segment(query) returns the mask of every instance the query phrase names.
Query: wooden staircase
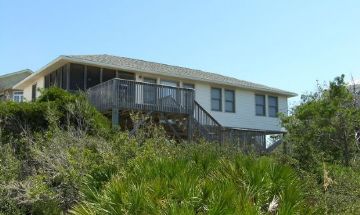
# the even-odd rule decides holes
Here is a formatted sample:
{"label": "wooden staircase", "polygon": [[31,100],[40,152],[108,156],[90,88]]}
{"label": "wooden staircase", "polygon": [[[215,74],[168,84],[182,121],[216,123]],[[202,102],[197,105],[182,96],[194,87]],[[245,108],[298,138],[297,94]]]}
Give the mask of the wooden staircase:
{"label": "wooden staircase", "polygon": [[188,118],[183,116],[169,117],[162,115],[160,119],[160,123],[164,128],[167,133],[175,139],[179,141],[182,140],[187,139],[188,137],[188,129],[187,122]]}
{"label": "wooden staircase", "polygon": [[202,138],[210,142],[215,142],[222,143],[223,141],[222,135],[224,128],[216,119],[201,106],[198,102],[194,101],[194,111],[192,119],[192,129],[194,133],[194,138]]}
{"label": "wooden staircase", "polygon": [[[194,110],[192,115],[188,116],[181,115],[177,115],[161,114],[160,122],[161,122],[168,134],[172,135],[175,139],[179,140],[188,139],[190,134],[191,138],[189,139],[198,140],[203,139],[209,142],[213,142],[222,143],[222,136],[223,126],[206,111],[198,102],[194,101]],[[180,108],[183,108],[173,100],[172,103]],[[168,98],[168,100],[172,100],[172,98]]]}
{"label": "wooden staircase", "polygon": [[142,127],[146,127],[149,119],[141,119],[133,123],[129,116],[129,112],[139,112],[150,117],[155,119],[156,123],[160,123],[170,135],[179,140],[183,139],[194,140],[203,139],[210,142],[237,144],[243,139],[252,144],[260,146],[261,150],[266,146],[265,141],[266,132],[252,130],[225,128],[204,109],[199,103],[195,101],[195,91],[192,89],[182,88],[139,82],[115,78],[99,84],[87,90],[87,96],[90,102],[100,111],[105,114],[111,114],[112,124],[114,128],[122,128],[125,130],[130,130],[130,135],[135,135],[138,129]]}
{"label": "wooden staircase", "polygon": [[[258,131],[252,131],[228,128],[223,127],[215,118],[200,105],[197,101],[193,100],[193,103],[190,105],[185,102],[186,105],[179,103],[173,95],[163,96],[156,100],[156,104],[162,107],[162,109],[155,108],[138,110],[136,109],[124,109],[120,110],[120,127],[124,130],[129,130],[129,136],[135,136],[139,128],[145,128],[149,125],[148,123],[153,122],[162,126],[165,130],[167,134],[179,142],[184,140],[195,141],[205,140],[205,141],[219,144],[242,145],[246,144],[256,146],[260,152],[261,152],[267,149],[262,146],[265,146],[265,135]],[[142,113],[140,119],[133,120],[130,116],[132,112]],[[274,145],[269,151],[273,150],[276,146]],[[244,148],[243,145],[238,148]],[[168,111],[162,111],[163,109]]]}
{"label": "wooden staircase", "polygon": [[[191,139],[197,141],[201,139],[205,140],[209,142],[213,142],[222,143],[222,133],[223,129],[222,125],[207,112],[199,103],[195,101],[193,114],[189,115],[174,114],[164,113],[158,113],[149,112],[145,114],[143,119],[141,119],[137,122],[133,122],[130,133],[131,136],[135,135],[137,129],[144,125],[146,123],[145,118],[151,115],[154,121],[163,126],[168,135],[179,141],[186,139]],[[181,109],[181,105],[177,104],[171,97],[169,97],[163,100],[167,102],[167,103],[171,103],[173,107]]]}

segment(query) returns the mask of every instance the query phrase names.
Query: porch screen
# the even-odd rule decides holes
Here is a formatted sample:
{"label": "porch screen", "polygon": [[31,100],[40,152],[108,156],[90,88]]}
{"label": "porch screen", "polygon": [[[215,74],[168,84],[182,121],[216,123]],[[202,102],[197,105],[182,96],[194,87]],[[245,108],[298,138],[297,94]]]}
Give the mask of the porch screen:
{"label": "porch screen", "polygon": [[90,88],[100,83],[100,68],[96,67],[88,66],[87,69],[87,88]]}
{"label": "porch screen", "polygon": [[61,88],[66,90],[67,88],[67,79],[68,73],[65,65],[64,67],[63,65],[62,70],[62,84]]}
{"label": "porch screen", "polygon": [[116,71],[111,69],[103,69],[102,79],[102,83],[103,82],[116,78]]}
{"label": "porch screen", "polygon": [[83,65],[75,64],[71,64],[70,67],[70,90],[84,90],[84,72],[85,68]]}

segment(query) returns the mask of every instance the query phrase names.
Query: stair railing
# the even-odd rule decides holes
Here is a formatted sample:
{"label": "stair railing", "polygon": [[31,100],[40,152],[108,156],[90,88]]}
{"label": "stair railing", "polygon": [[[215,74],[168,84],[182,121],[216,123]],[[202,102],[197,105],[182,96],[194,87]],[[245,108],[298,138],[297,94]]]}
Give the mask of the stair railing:
{"label": "stair railing", "polygon": [[204,136],[206,140],[211,141],[222,143],[222,134],[223,128],[221,124],[208,112],[196,101],[194,101],[194,106],[193,121],[195,131],[196,129],[200,132],[202,136]]}

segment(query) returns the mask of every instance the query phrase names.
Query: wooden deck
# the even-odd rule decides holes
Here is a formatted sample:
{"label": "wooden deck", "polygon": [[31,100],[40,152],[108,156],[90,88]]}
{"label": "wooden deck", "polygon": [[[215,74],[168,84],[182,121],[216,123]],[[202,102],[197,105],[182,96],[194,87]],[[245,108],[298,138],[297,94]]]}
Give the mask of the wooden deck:
{"label": "wooden deck", "polygon": [[125,80],[117,78],[104,82],[89,89],[87,92],[89,100],[99,111],[104,112],[109,111],[114,109],[123,110],[147,111],[167,113],[171,113],[189,115],[193,115],[195,94],[193,89],[181,88],[155,84]]}
{"label": "wooden deck", "polygon": [[[134,81],[115,78],[88,89],[87,94],[89,100],[100,112],[107,113],[111,111],[113,127],[119,127],[120,117],[119,112],[126,113],[129,111],[138,111],[159,118],[159,121],[164,122],[169,128],[173,135],[178,137],[186,135],[189,141],[193,139],[204,139],[210,142],[216,142],[220,144],[227,143],[241,148],[245,151],[249,151],[251,148],[263,153],[266,149],[266,135],[272,132],[225,128],[208,112],[198,103],[195,100],[195,93],[193,89],[181,88],[155,84]],[[132,135],[136,133],[137,128],[146,123],[141,120],[139,122],[135,122],[130,133]]]}

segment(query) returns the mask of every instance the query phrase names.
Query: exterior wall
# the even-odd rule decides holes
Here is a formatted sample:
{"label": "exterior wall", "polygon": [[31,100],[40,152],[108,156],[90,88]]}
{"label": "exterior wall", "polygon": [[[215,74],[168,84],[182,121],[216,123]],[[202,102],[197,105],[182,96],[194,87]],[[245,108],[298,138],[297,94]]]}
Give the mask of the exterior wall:
{"label": "exterior wall", "polygon": [[13,97],[14,95],[14,93],[23,91],[21,90],[20,90],[6,89],[8,90],[0,91],[0,101],[15,101]]}
{"label": "exterior wall", "polygon": [[43,76],[39,78],[31,84],[30,84],[25,87],[23,91],[24,101],[31,101],[32,99],[32,87],[35,83],[37,84],[37,88],[36,97],[39,97],[40,95],[39,89],[43,89],[44,87],[44,78]]}
{"label": "exterior wall", "polygon": [[3,93],[2,93],[4,97],[2,98],[6,101],[8,101],[12,100],[12,90],[8,90],[10,89],[3,91]]}
{"label": "exterior wall", "polygon": [[[222,88],[223,96],[224,99],[224,89],[232,89],[220,86],[211,86],[205,83],[195,83],[196,101],[200,104],[217,120],[224,126],[227,127],[248,128],[275,131],[285,131],[281,127],[279,118],[273,117],[269,117],[266,112],[266,116],[256,116],[255,111],[255,96],[256,92],[247,90],[239,89],[235,89],[235,113],[222,112],[216,111],[211,111],[211,87],[217,87]],[[288,109],[287,98],[282,96],[278,96],[278,107],[280,112],[287,114]],[[268,113],[267,100],[267,95],[266,98],[266,111]],[[223,100],[223,107],[225,105]]]}
{"label": "exterior wall", "polygon": [[[130,71],[135,73],[135,81],[143,81],[144,78],[152,78],[157,80],[157,85],[162,80],[178,81],[180,87],[182,87],[184,83],[195,85],[195,100],[202,106],[218,121],[225,127],[244,128],[264,130],[275,131],[285,131],[281,127],[279,118],[268,116],[268,95],[277,96],[278,98],[278,111],[287,114],[288,109],[287,98],[284,96],[273,95],[262,92],[257,92],[249,90],[223,86],[210,84],[203,82],[196,82],[192,80],[180,79],[171,77],[159,76],[141,73]],[[222,88],[222,100],[223,112],[211,111],[211,87]],[[224,112],[225,103],[224,98],[225,98],[224,89],[235,90],[235,113]],[[266,95],[266,116],[256,116],[255,111],[255,93]],[[44,75],[32,83],[25,87],[23,96],[25,101],[31,101],[32,93],[32,85],[37,83],[37,89],[41,89],[45,87],[44,80]],[[40,94],[37,90],[37,98]]]}

